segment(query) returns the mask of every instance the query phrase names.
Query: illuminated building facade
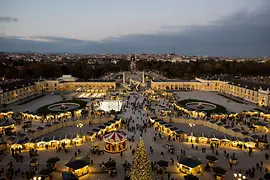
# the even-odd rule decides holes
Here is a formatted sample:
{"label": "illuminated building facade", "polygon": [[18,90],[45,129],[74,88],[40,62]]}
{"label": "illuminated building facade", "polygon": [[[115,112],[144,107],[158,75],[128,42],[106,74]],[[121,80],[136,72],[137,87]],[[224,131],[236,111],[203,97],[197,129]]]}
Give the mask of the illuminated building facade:
{"label": "illuminated building facade", "polygon": [[50,80],[16,80],[18,81],[14,81],[0,84],[0,105],[13,103],[14,102],[39,94],[43,92],[67,91],[75,91],[79,89],[90,90],[96,90],[94,91],[101,90],[114,90],[116,86],[115,80],[98,80],[80,81],[82,80],[67,82],[68,81]]}
{"label": "illuminated building facade", "polygon": [[194,80],[189,81],[173,80],[155,80],[151,81],[151,88],[154,90],[189,90],[208,91],[212,91],[221,93],[225,95],[228,95],[239,98],[243,100],[257,104],[259,106],[270,107],[270,85],[261,84],[253,82],[242,80],[223,81],[221,80],[205,79],[197,78]]}

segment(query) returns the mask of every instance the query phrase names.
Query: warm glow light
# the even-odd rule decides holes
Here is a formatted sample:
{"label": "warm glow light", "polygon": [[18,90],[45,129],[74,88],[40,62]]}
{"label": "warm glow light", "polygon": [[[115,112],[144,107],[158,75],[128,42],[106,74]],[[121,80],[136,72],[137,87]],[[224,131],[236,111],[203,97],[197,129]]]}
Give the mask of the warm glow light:
{"label": "warm glow light", "polygon": [[82,128],[84,126],[82,125],[84,124],[80,123],[76,125],[78,126],[76,127]]}
{"label": "warm glow light", "polygon": [[238,180],[243,180],[240,178],[238,178]]}
{"label": "warm glow light", "polygon": [[239,173],[240,174],[238,174],[240,178],[241,176],[243,175]]}
{"label": "warm glow light", "polygon": [[237,175],[238,174],[234,173],[234,177],[237,177]]}
{"label": "warm glow light", "polygon": [[243,176],[243,179],[246,179],[246,176]]}
{"label": "warm glow light", "polygon": [[196,124],[189,123],[190,128],[191,127],[194,127],[195,125]]}

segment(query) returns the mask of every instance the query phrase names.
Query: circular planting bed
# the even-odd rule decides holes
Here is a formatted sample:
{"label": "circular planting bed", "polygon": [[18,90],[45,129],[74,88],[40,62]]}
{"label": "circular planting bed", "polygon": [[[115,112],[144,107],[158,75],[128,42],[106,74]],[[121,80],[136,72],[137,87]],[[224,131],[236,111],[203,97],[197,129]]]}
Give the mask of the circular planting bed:
{"label": "circular planting bed", "polygon": [[47,110],[54,111],[58,111],[56,112],[61,111],[68,111],[73,110],[79,107],[80,107],[80,105],[76,103],[57,103],[59,104],[54,104],[47,107],[49,109]]}
{"label": "circular planting bed", "polygon": [[227,113],[227,112],[226,108],[220,105],[210,102],[201,100],[193,99],[184,99],[186,100],[179,101],[178,100],[177,105],[190,110],[202,111],[207,113],[209,115],[213,113]]}
{"label": "circular planting bed", "polygon": [[203,102],[199,101],[201,102],[194,102],[186,103],[185,106],[191,109],[196,110],[201,110],[205,111],[209,110],[213,110],[217,108],[217,106],[211,103],[207,103]]}
{"label": "circular planting bed", "polygon": [[41,107],[36,111],[40,114],[51,114],[65,112],[69,111],[72,112],[79,109],[83,109],[86,105],[87,103],[86,101],[78,100],[66,100],[68,101],[64,101],[58,102]]}

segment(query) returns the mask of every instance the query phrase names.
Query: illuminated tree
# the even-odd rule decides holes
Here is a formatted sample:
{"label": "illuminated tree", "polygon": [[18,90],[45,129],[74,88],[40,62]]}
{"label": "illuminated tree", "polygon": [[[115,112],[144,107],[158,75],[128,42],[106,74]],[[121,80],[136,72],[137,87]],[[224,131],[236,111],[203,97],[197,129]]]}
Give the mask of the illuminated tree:
{"label": "illuminated tree", "polygon": [[148,158],[148,154],[145,147],[143,139],[141,138],[138,143],[137,148],[135,152],[133,164],[130,175],[131,175],[131,180],[152,180],[151,173],[151,163],[149,159]]}

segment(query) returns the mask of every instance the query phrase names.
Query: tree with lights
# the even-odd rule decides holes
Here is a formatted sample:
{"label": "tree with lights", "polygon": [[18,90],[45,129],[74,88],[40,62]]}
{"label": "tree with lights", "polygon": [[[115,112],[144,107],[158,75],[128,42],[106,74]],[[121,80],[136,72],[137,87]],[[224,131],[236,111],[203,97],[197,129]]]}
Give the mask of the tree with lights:
{"label": "tree with lights", "polygon": [[137,148],[135,152],[133,164],[130,174],[131,180],[152,180],[151,173],[151,163],[149,159],[148,158],[148,154],[145,147],[144,142],[142,138],[141,137],[138,143]]}

